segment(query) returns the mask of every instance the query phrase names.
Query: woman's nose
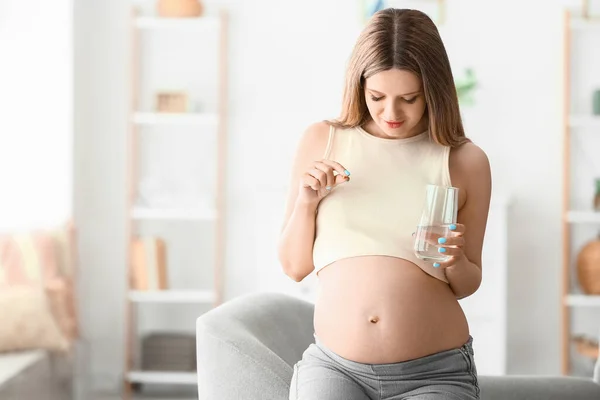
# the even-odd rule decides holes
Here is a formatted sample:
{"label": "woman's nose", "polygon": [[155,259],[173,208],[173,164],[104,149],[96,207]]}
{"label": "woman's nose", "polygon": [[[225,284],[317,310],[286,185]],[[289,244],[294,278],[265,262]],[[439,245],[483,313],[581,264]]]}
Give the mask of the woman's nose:
{"label": "woman's nose", "polygon": [[401,120],[401,113],[396,110],[385,110],[384,113],[384,118],[388,121],[392,122],[393,121],[397,121]]}
{"label": "woman's nose", "polygon": [[388,121],[397,121],[401,120],[402,113],[397,104],[392,103],[391,103],[386,104],[384,111],[384,118]]}

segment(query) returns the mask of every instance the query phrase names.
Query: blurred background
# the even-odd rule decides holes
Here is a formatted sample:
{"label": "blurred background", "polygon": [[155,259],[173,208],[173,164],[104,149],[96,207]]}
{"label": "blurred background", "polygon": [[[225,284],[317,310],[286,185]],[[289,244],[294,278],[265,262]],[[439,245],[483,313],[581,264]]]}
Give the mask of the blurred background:
{"label": "blurred background", "polygon": [[291,162],[298,139],[309,124],[339,115],[346,63],[359,32],[374,9],[388,6],[423,9],[437,22],[451,61],[467,135],[489,155],[494,187],[484,251],[484,277],[480,291],[462,302],[476,340],[476,356],[480,375],[559,374],[590,376],[598,356],[600,319],[600,2],[572,0],[395,0],[383,1],[349,0],[263,1],[213,0],[29,0],[0,0],[0,327],[0,399],[40,398],[30,393],[58,393],[56,399],[118,399],[130,384],[140,395],[195,396],[194,326],[196,317],[233,298],[257,291],[278,291],[312,301],[315,285],[314,275],[297,284],[283,274],[275,256]]}

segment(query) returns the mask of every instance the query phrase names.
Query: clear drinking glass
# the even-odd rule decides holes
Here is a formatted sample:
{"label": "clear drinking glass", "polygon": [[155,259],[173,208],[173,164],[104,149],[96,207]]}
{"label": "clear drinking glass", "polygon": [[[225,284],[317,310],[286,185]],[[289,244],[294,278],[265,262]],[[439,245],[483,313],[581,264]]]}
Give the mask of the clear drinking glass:
{"label": "clear drinking glass", "polygon": [[418,258],[426,261],[439,262],[445,262],[451,257],[438,252],[438,249],[443,246],[438,243],[438,239],[442,237],[447,237],[450,231],[449,227],[457,222],[458,195],[459,189],[454,187],[431,185],[427,185],[425,202],[420,221],[415,235],[414,248],[414,252]]}

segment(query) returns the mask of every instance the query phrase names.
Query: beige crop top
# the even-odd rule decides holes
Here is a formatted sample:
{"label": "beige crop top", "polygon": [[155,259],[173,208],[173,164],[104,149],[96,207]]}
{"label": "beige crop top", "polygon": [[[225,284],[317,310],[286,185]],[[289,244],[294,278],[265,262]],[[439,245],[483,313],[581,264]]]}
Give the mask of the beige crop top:
{"label": "beige crop top", "polygon": [[336,187],[319,204],[316,220],[316,233],[313,251],[313,259],[316,272],[335,261],[350,257],[370,255],[377,255],[398,257],[412,262],[429,274],[447,283],[443,270],[417,259],[413,251],[413,236],[419,221],[425,198],[426,184],[451,185],[448,165],[450,148],[437,144],[430,139],[428,131],[407,139],[386,139],[372,136],[361,128],[354,128],[341,130],[331,127],[324,158],[338,162],[350,172],[350,180]]}

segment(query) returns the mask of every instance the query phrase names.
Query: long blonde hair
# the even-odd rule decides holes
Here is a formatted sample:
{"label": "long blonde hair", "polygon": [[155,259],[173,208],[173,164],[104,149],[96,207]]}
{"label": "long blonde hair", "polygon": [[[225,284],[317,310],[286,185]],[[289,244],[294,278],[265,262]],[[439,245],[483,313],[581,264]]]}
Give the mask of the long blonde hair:
{"label": "long blonde hair", "polygon": [[426,14],[416,10],[387,8],[374,14],[358,38],[351,56],[347,71],[340,118],[329,123],[341,128],[350,128],[364,125],[371,118],[365,101],[364,84],[366,79],[380,72],[394,68],[405,70],[413,73],[422,80],[430,133],[434,141],[442,145],[456,147],[469,140],[465,136],[460,114],[457,94],[450,65],[446,51],[436,26]]}

